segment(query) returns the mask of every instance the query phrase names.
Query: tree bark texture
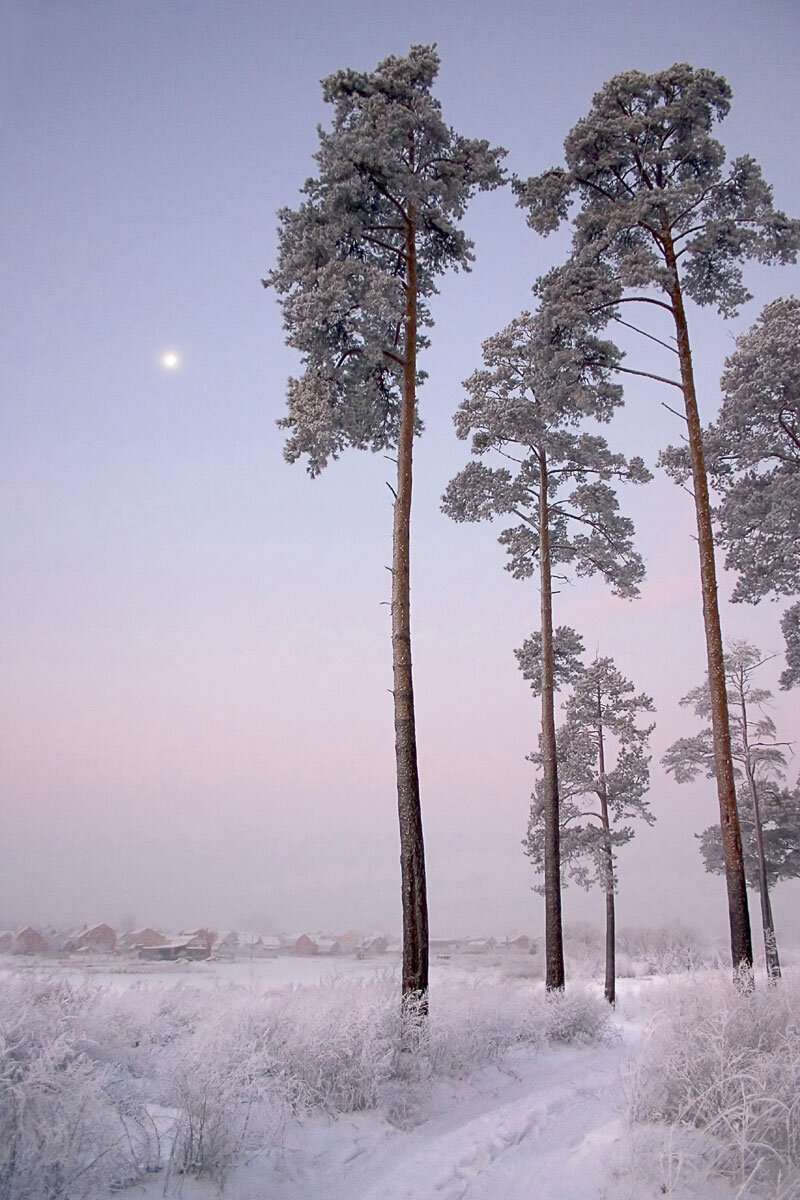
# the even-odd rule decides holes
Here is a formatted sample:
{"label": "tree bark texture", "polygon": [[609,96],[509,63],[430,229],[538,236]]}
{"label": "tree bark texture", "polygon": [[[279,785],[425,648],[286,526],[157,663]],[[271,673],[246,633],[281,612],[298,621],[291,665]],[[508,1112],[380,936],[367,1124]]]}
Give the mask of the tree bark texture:
{"label": "tree bark texture", "polygon": [[598,763],[600,784],[599,794],[601,817],[604,839],[604,850],[605,878],[604,882],[606,915],[605,936],[605,970],[604,993],[606,1001],[611,1005],[615,1005],[615,978],[616,974],[615,957],[615,880],[613,852],[610,839],[610,826],[605,768],[604,735],[600,693],[598,688],[597,704]]}
{"label": "tree bark texture", "polygon": [[548,479],[546,455],[541,449],[539,455],[539,551],[541,606],[541,655],[542,763],[544,790],[544,848],[546,989],[550,991],[563,989],[565,984],[561,903],[560,859],[560,821],[554,707],[554,670],[551,569],[549,535]]}
{"label": "tree bark texture", "polygon": [[406,238],[407,286],[404,326],[405,351],[397,449],[397,486],[394,507],[392,569],[392,639],[394,716],[401,869],[403,935],[401,988],[403,999],[416,999],[425,1012],[427,1007],[429,940],[424,850],[417,757],[410,631],[410,521],[412,490],[412,459],[416,404],[417,276],[414,209],[410,205]]}
{"label": "tree bark texture", "polygon": [[735,971],[743,970],[752,974],[753,959],[750,920],[732,760],[725,670],[719,612],[710,503],[687,322],[674,247],[667,233],[664,240],[665,255],[671,278],[670,293],[675,324],[693,479],[710,696],[713,743],[728,902],[732,962]]}

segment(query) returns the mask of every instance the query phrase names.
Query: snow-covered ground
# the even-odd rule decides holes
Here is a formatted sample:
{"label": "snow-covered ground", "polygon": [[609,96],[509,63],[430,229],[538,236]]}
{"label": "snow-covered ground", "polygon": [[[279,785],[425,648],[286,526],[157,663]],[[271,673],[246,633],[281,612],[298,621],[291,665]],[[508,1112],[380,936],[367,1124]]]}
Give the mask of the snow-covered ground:
{"label": "snow-covered ground", "polygon": [[[301,1118],[288,1113],[266,1150],[250,1143],[224,1181],[228,1200],[654,1200],[668,1194],[675,1200],[732,1200],[736,1197],[755,1196],[796,1200],[800,1186],[787,1180],[762,1186],[726,1182],[712,1170],[706,1141],[693,1130],[631,1122],[629,1098],[635,1083],[637,1054],[661,1012],[687,984],[659,977],[620,981],[618,1006],[605,1030],[581,1044],[559,1044],[557,1040],[512,1044],[489,1060],[436,1072],[393,1090],[386,1082],[379,1103],[342,1112],[309,1109]],[[396,982],[386,983],[392,959],[368,961],[279,958],[244,962],[120,969],[98,961],[79,970],[66,964],[44,968],[77,984],[88,978],[124,999],[127,988],[174,997],[176,983],[212,990],[213,1000],[234,1010],[251,999],[284,995],[288,1013],[295,999],[328,998],[357,979],[368,989],[376,982],[391,996]],[[476,1010],[475,1030],[485,1037],[487,1003],[542,1003],[540,982],[506,976],[534,971],[529,961],[488,956],[483,961],[451,960],[434,963],[431,993],[432,1013],[447,1024],[449,1005],[456,1005],[454,1022]],[[143,1200],[179,1193],[185,1200],[204,1200],[217,1194],[216,1183],[163,1170],[125,1189],[95,1192],[96,1200],[118,1200],[120,1194]],[[11,978],[17,966],[0,968]]]}
{"label": "snow-covered ground", "polygon": [[[119,991],[135,986],[172,987],[178,984],[217,988],[232,985],[262,992],[291,985],[311,985],[334,979],[370,979],[399,972],[400,956],[396,950],[369,957],[283,954],[265,958],[164,963],[148,962],[100,954],[78,961],[75,957],[51,958],[0,956],[0,974],[19,971],[38,972],[46,970],[77,984],[87,981]],[[537,955],[503,950],[482,954],[457,954],[431,959],[430,974],[433,987],[438,981],[491,982],[512,977],[541,979],[542,967]]]}

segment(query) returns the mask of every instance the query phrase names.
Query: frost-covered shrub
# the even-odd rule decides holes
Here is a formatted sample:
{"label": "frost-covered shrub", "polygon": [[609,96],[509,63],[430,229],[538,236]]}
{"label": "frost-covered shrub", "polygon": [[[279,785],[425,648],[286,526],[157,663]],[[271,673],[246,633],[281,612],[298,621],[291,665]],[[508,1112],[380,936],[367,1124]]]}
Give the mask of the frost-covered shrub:
{"label": "frost-covered shrub", "polygon": [[454,984],[442,986],[436,990],[432,1001],[426,1049],[434,1074],[456,1076],[465,1074],[473,1067],[496,1061],[511,1047],[522,1044],[538,1049],[551,1042],[590,1041],[603,1037],[608,1027],[608,1007],[597,997],[580,989],[550,995],[521,983],[488,984],[478,983],[469,988]]}
{"label": "frost-covered shrub", "polygon": [[253,1036],[252,1024],[234,1002],[232,1012],[218,1005],[209,1013],[207,1021],[198,1024],[192,1036],[168,1046],[161,1064],[161,1073],[171,1081],[177,1112],[169,1168],[171,1173],[210,1177],[221,1187],[231,1168],[254,1154],[276,1146],[289,1110],[288,1102],[264,1067],[261,1047]]}
{"label": "frost-covered shrub", "polygon": [[585,1045],[609,1035],[608,1006],[596,995],[573,987],[562,993],[556,993],[546,997],[547,1011],[546,1040],[552,1043]]}
{"label": "frost-covered shrub", "polygon": [[156,1151],[152,1125],[131,1088],[123,1068],[108,1062],[95,1052],[97,1043],[87,1035],[88,1018],[99,998],[93,988],[76,989],[47,977],[8,978],[0,995],[0,1195],[5,1200],[54,1200],[68,1196],[74,1200],[101,1186],[119,1186],[132,1181],[152,1164]]}
{"label": "frost-covered shrub", "polygon": [[587,922],[572,922],[564,927],[564,950],[570,978],[588,979],[602,976],[605,962],[605,945],[603,932],[597,927]]}
{"label": "frost-covered shrub", "polygon": [[259,993],[236,987],[163,989],[138,986],[119,993],[87,985],[73,986],[49,976],[13,980],[0,996],[0,1197],[4,1200],[77,1200],[93,1191],[123,1186],[145,1171],[166,1167],[165,1193],[189,1174],[221,1184],[234,1166],[280,1145],[286,1120],[312,1112],[342,1113],[378,1107],[393,1124],[406,1129],[423,1120],[431,1080],[464,1077],[473,1069],[498,1061],[513,1046],[540,1048],[550,1042],[587,1041],[604,1035],[608,1010],[599,998],[574,990],[552,997],[526,980],[436,986],[431,995],[429,1018],[398,1002],[398,979],[389,973],[370,980],[338,980]]}
{"label": "frost-covered shrub", "polygon": [[785,979],[777,988],[761,988],[749,993],[734,986],[721,976],[693,980],[671,992],[632,1066],[629,1081],[630,1114],[635,1121],[664,1123],[674,1128],[702,1131],[717,1170],[744,1183],[768,1184],[782,1194],[800,1194],[800,985]]}
{"label": "frost-covered shrub", "polygon": [[384,1081],[390,1076],[401,1029],[396,980],[386,977],[371,982],[334,980],[311,987],[290,987],[276,996],[264,998],[252,1011],[252,1018],[261,1030],[262,1058],[270,1073],[279,1079],[297,1107],[316,1108],[331,1112],[348,1112],[374,1106]]}
{"label": "frost-covered shrub", "polygon": [[696,931],[676,922],[665,926],[628,928],[617,935],[617,953],[625,956],[634,975],[639,975],[639,970],[633,967],[631,960],[642,963],[649,974],[668,974],[690,971],[702,965],[716,962],[716,955],[702,940]]}

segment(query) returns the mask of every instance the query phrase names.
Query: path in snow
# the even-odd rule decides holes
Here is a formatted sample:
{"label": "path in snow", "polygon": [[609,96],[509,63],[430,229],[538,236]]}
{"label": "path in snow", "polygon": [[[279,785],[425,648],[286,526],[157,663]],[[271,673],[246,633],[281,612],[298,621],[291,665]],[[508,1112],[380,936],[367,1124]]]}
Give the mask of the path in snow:
{"label": "path in snow", "polygon": [[431,1141],[420,1153],[403,1161],[390,1179],[384,1179],[364,1196],[364,1200],[473,1200],[502,1196],[506,1200],[531,1200],[531,1196],[576,1196],[586,1200],[597,1194],[589,1186],[586,1158],[588,1150],[594,1172],[597,1156],[619,1132],[619,1117],[613,1112],[612,1097],[616,1092],[618,1053],[584,1051],[567,1066],[562,1059],[540,1064],[543,1072],[533,1089],[524,1098],[502,1105]]}
{"label": "path in snow", "polygon": [[[519,1053],[516,1073],[482,1072],[482,1084],[451,1085],[449,1104],[440,1094],[431,1098],[431,1110],[422,1124],[407,1132],[395,1130],[373,1115],[338,1119],[326,1128],[317,1121],[300,1129],[274,1171],[261,1168],[261,1184],[273,1200],[533,1200],[594,1200],[604,1195],[602,1180],[610,1174],[607,1164],[621,1131],[619,1068],[626,1054],[621,1043],[613,1046],[549,1050],[539,1054]],[[238,1194],[242,1200],[249,1200],[250,1190]]]}

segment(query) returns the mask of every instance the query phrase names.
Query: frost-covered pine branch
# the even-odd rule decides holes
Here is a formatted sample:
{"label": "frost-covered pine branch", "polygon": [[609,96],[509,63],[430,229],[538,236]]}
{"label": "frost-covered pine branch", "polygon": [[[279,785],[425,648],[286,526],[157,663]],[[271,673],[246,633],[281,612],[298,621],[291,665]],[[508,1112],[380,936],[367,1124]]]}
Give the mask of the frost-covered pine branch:
{"label": "frost-covered pine branch", "polygon": [[[737,339],[735,351],[727,358],[721,380],[722,402],[716,421],[703,432],[708,471],[721,500],[714,510],[719,544],[727,550],[726,566],[739,574],[732,600],[756,603],[766,596],[800,596],[800,342],[800,300],[792,296],[767,303],[754,325]],[[795,630],[800,622],[800,601],[784,614],[782,625],[786,643],[786,669],[780,680],[785,689],[800,683],[800,658]],[[662,459],[674,478],[686,478],[687,468],[684,450],[671,446]]]}

